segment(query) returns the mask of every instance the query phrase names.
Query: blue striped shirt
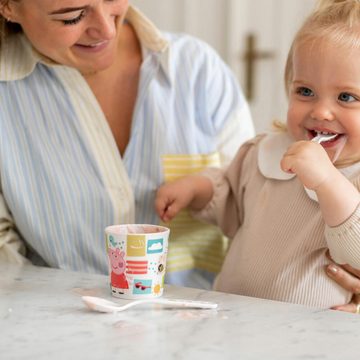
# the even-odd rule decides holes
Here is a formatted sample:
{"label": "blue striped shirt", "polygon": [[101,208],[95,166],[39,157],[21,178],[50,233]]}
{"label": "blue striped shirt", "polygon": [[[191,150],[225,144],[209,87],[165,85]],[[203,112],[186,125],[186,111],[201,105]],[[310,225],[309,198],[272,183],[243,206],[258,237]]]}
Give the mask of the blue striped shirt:
{"label": "blue striped shirt", "polygon": [[[35,52],[24,35],[16,35],[6,39],[1,49],[0,71],[0,258],[19,260],[17,253],[22,242],[52,267],[89,272],[107,273],[108,269],[104,240],[104,229],[107,225],[122,223],[159,223],[154,208],[154,198],[157,187],[164,181],[163,158],[168,155],[184,155],[193,156],[219,153],[220,163],[227,163],[243,141],[254,135],[247,105],[231,72],[210,47],[191,36],[162,33],[136,9],[130,7],[127,16],[140,40],[143,54],[138,95],[134,112],[130,139],[123,157],[121,157],[103,112],[85,80],[77,70],[50,62]],[[190,272],[198,267],[193,263],[181,271]],[[193,285],[185,279],[183,285]]]}

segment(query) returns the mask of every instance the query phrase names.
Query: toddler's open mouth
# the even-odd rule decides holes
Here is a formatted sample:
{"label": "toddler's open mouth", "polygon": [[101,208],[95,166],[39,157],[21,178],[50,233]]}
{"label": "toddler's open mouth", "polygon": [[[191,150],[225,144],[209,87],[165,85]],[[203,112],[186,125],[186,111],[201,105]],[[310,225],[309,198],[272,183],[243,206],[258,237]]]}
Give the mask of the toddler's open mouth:
{"label": "toddler's open mouth", "polygon": [[314,141],[320,144],[327,152],[332,162],[335,163],[339,157],[347,141],[347,135],[344,133],[338,133],[326,130],[308,129],[308,136],[310,141]]}

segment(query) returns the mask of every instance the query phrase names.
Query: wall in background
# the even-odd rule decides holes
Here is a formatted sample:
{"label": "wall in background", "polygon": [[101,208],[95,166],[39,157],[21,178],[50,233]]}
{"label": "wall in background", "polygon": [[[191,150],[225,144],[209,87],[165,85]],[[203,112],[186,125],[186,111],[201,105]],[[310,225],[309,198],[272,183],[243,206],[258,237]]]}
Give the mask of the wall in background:
{"label": "wall in background", "polygon": [[160,29],[175,32],[185,32],[198,37],[204,40],[214,47],[226,61],[228,51],[227,46],[227,36],[228,0],[130,0],[130,3],[136,6],[150,18]]}
{"label": "wall in background", "polygon": [[256,42],[256,52],[272,54],[271,56],[259,57],[254,61],[252,79],[253,96],[249,101],[257,133],[268,130],[274,119],[286,120],[287,99],[283,84],[283,73],[286,57],[294,34],[301,22],[314,6],[316,0],[130,0],[130,2],[146,14],[160,29],[177,32],[186,32],[202,39],[209,43],[232,69],[245,92],[248,88],[247,73],[244,57],[247,52],[247,38],[249,34],[254,35]]}

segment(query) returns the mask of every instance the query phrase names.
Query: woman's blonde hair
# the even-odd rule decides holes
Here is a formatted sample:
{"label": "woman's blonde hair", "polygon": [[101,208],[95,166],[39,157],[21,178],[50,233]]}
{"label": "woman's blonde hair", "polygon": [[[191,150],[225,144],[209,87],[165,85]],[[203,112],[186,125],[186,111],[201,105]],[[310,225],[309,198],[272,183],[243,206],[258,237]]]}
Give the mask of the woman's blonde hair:
{"label": "woman's blonde hair", "polygon": [[296,47],[305,43],[314,45],[318,45],[317,41],[325,39],[332,42],[334,46],[352,48],[360,48],[360,0],[319,0],[313,13],[308,17],[295,36],[287,58],[285,70],[285,87],[288,95],[293,75],[293,54]]}
{"label": "woman's blonde hair", "polygon": [[[13,23],[0,14],[0,46],[5,36],[22,31],[21,27],[19,24]],[[10,0],[0,0],[0,8],[8,4]],[[11,0],[14,1],[21,1],[19,0]]]}

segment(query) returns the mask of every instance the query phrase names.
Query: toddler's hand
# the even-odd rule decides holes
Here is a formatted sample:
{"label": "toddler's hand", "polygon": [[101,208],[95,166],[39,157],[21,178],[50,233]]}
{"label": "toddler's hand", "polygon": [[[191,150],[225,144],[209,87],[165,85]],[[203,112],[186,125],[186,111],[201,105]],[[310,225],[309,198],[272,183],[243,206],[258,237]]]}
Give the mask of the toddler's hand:
{"label": "toddler's hand", "polygon": [[192,201],[195,195],[191,180],[187,177],[185,177],[165,184],[160,187],[157,192],[155,202],[155,209],[162,221],[166,222],[171,220],[173,218],[183,209],[187,207]]}
{"label": "toddler's hand", "polygon": [[317,189],[334,175],[334,171],[337,171],[325,150],[321,145],[310,141],[298,141],[291,145],[285,153],[281,162],[281,167],[283,171],[296,174],[305,187],[312,190],[316,190]]}

